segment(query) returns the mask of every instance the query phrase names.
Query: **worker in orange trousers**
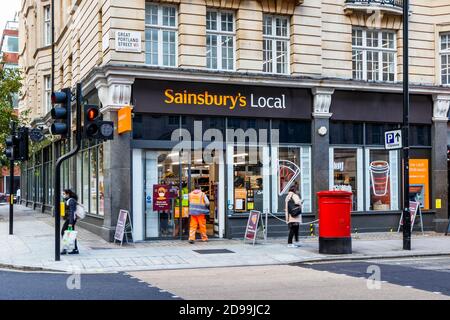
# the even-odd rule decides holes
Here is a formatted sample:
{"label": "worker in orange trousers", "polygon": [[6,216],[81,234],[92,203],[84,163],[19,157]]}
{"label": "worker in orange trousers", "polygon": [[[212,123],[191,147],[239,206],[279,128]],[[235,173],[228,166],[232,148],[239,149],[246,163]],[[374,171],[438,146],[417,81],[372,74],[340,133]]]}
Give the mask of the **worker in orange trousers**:
{"label": "worker in orange trousers", "polygon": [[206,215],[209,214],[209,200],[205,193],[201,191],[200,186],[196,185],[194,190],[189,194],[189,211],[190,219],[189,242],[194,243],[196,236],[197,227],[199,228],[201,235],[202,241],[208,241],[206,229]]}

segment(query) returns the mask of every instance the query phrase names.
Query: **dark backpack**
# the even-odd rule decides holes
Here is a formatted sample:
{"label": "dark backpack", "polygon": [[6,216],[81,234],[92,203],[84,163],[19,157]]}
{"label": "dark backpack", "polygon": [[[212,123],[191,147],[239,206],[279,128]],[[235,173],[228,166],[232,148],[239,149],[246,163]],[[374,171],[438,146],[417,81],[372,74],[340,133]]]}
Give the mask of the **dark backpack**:
{"label": "dark backpack", "polygon": [[295,218],[296,217],[302,214],[302,210],[301,205],[297,205],[293,199],[291,198],[288,202],[288,212],[291,216]]}

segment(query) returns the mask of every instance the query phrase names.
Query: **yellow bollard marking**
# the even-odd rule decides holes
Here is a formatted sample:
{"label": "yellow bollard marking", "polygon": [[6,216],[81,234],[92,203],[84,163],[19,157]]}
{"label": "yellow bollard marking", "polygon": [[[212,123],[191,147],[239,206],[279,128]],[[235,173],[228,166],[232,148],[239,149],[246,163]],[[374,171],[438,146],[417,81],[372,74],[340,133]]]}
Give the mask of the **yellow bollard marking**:
{"label": "yellow bollard marking", "polygon": [[60,209],[61,217],[65,217],[65,204],[64,202],[60,202]]}

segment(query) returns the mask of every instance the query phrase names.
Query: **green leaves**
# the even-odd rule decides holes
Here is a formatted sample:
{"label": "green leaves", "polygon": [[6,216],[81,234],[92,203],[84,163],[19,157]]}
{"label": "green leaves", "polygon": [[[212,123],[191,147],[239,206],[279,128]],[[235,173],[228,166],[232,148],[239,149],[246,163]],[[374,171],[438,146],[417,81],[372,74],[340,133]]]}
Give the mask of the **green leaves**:
{"label": "green leaves", "polygon": [[15,120],[19,125],[23,122],[23,117],[20,117],[14,112],[13,105],[14,100],[18,97],[21,87],[21,78],[20,71],[16,69],[5,68],[0,65],[0,164],[7,162],[4,154],[5,146],[5,140],[8,135],[10,135],[10,122]]}

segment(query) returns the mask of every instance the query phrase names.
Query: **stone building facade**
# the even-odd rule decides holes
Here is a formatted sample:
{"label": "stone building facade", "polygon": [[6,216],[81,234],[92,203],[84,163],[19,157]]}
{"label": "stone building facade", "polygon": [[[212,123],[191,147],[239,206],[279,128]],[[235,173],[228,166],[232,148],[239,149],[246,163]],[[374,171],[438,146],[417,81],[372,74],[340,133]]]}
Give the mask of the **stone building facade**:
{"label": "stone building facade", "polygon": [[[208,222],[210,235],[220,237],[237,237],[243,234],[249,211],[253,209],[281,216],[286,187],[297,186],[305,202],[304,221],[313,221],[317,212],[316,191],[349,187],[353,192],[353,227],[364,232],[397,229],[400,213],[401,153],[385,151],[382,144],[384,131],[398,128],[402,120],[402,47],[403,1],[315,0],[128,0],[55,0],[55,91],[82,82],[85,99],[90,103],[101,104],[103,117],[117,123],[119,110],[126,106],[133,107],[133,129],[106,143],[88,142],[75,160],[66,165],[63,185],[75,189],[90,213],[82,225],[111,241],[120,208],[131,212],[134,239],[182,238],[185,223],[182,188],[192,189],[194,183],[201,183],[214,202]],[[442,231],[448,223],[447,135],[448,111],[450,100],[450,5],[447,0],[422,1],[412,0],[410,10],[411,141],[414,176],[411,192],[417,194],[421,203],[425,228]],[[18,108],[32,111],[32,126],[47,130],[50,118],[51,70],[51,0],[23,0],[20,15],[20,65],[24,73],[24,88]],[[222,148],[222,162],[209,165],[194,157],[185,163],[173,158],[171,134],[178,128],[193,133],[199,124],[205,129],[213,127],[224,133],[229,129],[268,130],[270,134],[279,133],[279,145],[271,141],[260,151],[275,161],[270,164],[249,162],[246,154],[238,153],[234,141],[226,140]],[[33,159],[23,169],[22,197],[25,204],[44,211],[52,210],[52,166],[56,156],[70,148],[70,143],[51,138],[37,147]],[[207,93],[218,97],[245,97],[241,108],[220,108],[216,101],[207,107]],[[166,207],[156,208],[153,190],[156,185],[170,190]],[[273,235],[285,234],[285,227],[271,217]],[[196,102],[170,99],[177,93],[190,95]],[[269,102],[277,99],[285,103],[279,110]]]}

